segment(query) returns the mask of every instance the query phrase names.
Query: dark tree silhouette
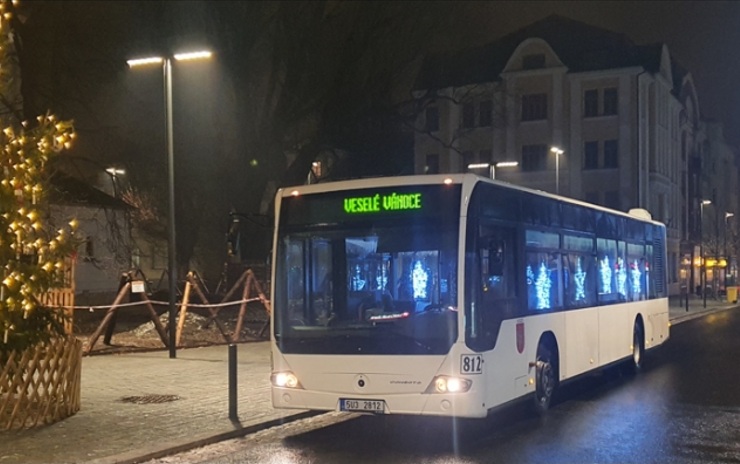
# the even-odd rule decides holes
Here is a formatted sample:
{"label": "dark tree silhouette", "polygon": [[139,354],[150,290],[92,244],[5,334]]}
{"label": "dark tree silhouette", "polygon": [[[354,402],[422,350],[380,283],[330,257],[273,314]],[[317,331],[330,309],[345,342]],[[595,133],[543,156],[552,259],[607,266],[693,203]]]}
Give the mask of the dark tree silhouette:
{"label": "dark tree silhouette", "polygon": [[[125,60],[141,53],[170,53],[179,47],[208,46],[215,54],[211,63],[175,63],[173,73],[175,137],[178,259],[184,270],[195,265],[218,273],[226,253],[224,237],[230,211],[272,215],[272,199],[277,187],[305,183],[313,161],[321,157],[332,161],[334,178],[409,173],[413,157],[411,123],[414,118],[411,90],[421,58],[428,50],[450,45],[460,33],[448,22],[465,12],[468,3],[383,1],[373,2],[329,1],[234,2],[223,1],[69,2],[38,1],[31,4],[18,27],[25,102],[28,111],[47,106],[65,118],[75,118],[80,141],[73,154],[126,166],[128,180],[155,212],[154,216],[164,222],[167,197],[161,69],[134,72],[125,67]],[[258,239],[251,256],[265,256],[267,251]]]}

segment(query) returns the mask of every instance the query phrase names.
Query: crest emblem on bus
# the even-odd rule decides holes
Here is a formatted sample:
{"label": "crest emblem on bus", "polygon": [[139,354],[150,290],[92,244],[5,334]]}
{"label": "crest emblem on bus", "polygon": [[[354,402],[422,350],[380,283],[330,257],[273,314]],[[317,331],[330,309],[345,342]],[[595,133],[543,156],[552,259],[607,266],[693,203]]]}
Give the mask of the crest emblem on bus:
{"label": "crest emblem on bus", "polygon": [[525,345],[524,322],[520,320],[516,325],[516,345],[518,353],[523,353]]}

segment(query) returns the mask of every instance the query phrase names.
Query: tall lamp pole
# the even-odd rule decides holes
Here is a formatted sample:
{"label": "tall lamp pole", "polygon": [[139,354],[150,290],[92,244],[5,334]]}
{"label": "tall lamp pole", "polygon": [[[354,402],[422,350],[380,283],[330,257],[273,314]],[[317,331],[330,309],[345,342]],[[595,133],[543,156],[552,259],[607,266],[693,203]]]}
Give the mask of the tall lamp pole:
{"label": "tall lamp pole", "polygon": [[560,157],[564,152],[564,150],[554,146],[552,147],[551,147],[550,151],[555,154],[556,172],[556,194],[560,195],[559,194],[559,161]]}
{"label": "tall lamp pole", "polygon": [[700,232],[700,260],[701,272],[700,276],[701,290],[703,297],[703,307],[706,308],[706,266],[704,257],[703,244],[703,212],[704,206],[712,203],[711,200],[700,200],[700,222],[699,226]]}
{"label": "tall lamp pole", "polygon": [[[168,265],[169,299],[168,309],[169,357],[176,358],[176,329],[177,267],[176,244],[175,209],[174,166],[174,147],[173,124],[172,95],[172,57],[166,57],[157,56],[128,60],[127,64],[132,68],[139,66],[163,63],[164,96],[165,110],[166,142],[168,173]],[[212,57],[212,51],[197,51],[185,53],[174,54],[173,58],[178,61],[205,59]]]}
{"label": "tall lamp pole", "polygon": [[725,289],[727,289],[728,280],[727,275],[727,271],[729,267],[731,272],[730,259],[728,255],[727,242],[728,226],[728,222],[729,218],[733,217],[735,213],[729,212],[725,212],[725,219],[724,242],[724,256],[726,261],[725,272]]}

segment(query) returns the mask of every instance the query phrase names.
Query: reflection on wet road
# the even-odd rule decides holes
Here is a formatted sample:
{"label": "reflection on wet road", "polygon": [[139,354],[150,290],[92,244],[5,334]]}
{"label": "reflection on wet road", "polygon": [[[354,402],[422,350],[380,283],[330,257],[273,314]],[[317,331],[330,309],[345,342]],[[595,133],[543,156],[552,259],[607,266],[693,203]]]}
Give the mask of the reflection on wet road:
{"label": "reflection on wet road", "polygon": [[319,416],[324,423],[294,424],[245,438],[216,458],[211,455],[204,462],[314,463],[495,463],[740,463],[740,310],[728,310],[672,327],[672,337],[666,345],[650,353],[644,370],[636,376],[622,376],[618,367],[580,379],[561,387],[558,400],[544,418],[533,414],[525,403],[498,411],[485,421],[411,417],[379,417],[363,416],[348,419],[340,415]]}

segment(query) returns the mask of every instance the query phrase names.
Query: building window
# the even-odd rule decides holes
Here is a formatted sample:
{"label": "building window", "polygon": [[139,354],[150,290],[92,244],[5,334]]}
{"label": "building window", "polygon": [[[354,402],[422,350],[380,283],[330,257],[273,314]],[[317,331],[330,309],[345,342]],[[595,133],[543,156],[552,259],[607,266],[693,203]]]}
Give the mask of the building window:
{"label": "building window", "polygon": [[658,194],[657,211],[657,220],[661,222],[666,222],[667,219],[666,214],[666,207],[667,203],[665,194],[661,193],[662,194]]}
{"label": "building window", "polygon": [[594,117],[598,115],[598,90],[588,90],[584,92],[584,117]]}
{"label": "building window", "polygon": [[474,107],[473,103],[464,103],[462,109],[462,127],[466,129],[473,128],[475,127],[475,118]]}
{"label": "building window", "polygon": [[547,119],[547,94],[533,94],[529,95],[523,95],[522,98],[521,121],[531,121]]}
{"label": "building window", "polygon": [[462,153],[463,167],[463,173],[467,170],[469,165],[472,164],[477,163],[477,161],[475,157],[475,153],[472,151],[465,151]]}
{"label": "building window", "polygon": [[617,88],[605,88],[603,96],[603,115],[616,115],[618,112],[618,95]]}
{"label": "building window", "polygon": [[598,169],[598,142],[594,141],[584,142],[584,169]]}
{"label": "building window", "polygon": [[611,208],[617,210],[621,210],[620,204],[619,193],[618,191],[608,191],[604,193],[604,207]]}
{"label": "building window", "polygon": [[425,174],[435,174],[439,173],[439,154],[428,154],[426,157]]}
{"label": "building window", "polygon": [[604,143],[604,168],[618,168],[618,144],[617,140],[605,140]]}
{"label": "building window", "polygon": [[87,236],[85,243],[86,255],[83,259],[83,261],[88,262],[95,262],[94,242],[92,236]]}
{"label": "building window", "polygon": [[546,164],[548,150],[546,145],[524,145],[522,148],[522,171],[541,171],[546,169],[547,163]]}
{"label": "building window", "polygon": [[493,102],[490,100],[485,100],[480,102],[479,119],[479,126],[483,127],[487,127],[492,125],[492,118]]}
{"label": "building window", "polygon": [[426,131],[430,132],[434,132],[439,130],[439,111],[437,107],[427,107],[425,114],[425,127]]}
{"label": "building window", "polygon": [[545,67],[545,54],[531,54],[523,56],[522,63],[522,68],[526,70],[533,69],[540,69]]}

